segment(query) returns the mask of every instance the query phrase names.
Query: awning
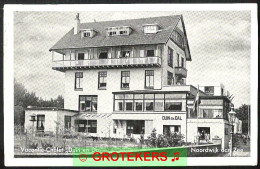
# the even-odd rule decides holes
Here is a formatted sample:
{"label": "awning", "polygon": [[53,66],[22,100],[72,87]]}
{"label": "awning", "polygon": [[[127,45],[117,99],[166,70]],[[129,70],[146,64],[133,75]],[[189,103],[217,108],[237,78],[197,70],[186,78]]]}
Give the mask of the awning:
{"label": "awning", "polygon": [[93,114],[79,113],[81,114],[77,114],[72,117],[75,117],[76,120],[85,120],[92,119],[103,118],[107,118],[111,116],[113,114]]}

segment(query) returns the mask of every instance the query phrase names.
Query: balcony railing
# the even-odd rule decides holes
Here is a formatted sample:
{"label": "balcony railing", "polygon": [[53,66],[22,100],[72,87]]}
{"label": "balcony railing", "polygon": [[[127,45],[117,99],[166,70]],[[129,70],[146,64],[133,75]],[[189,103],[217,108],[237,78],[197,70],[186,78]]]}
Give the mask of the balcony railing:
{"label": "balcony railing", "polygon": [[187,76],[187,69],[183,67],[175,67],[175,74],[182,77],[186,78]]}
{"label": "balcony railing", "polygon": [[154,57],[148,57],[128,58],[122,58],[102,59],[98,59],[92,60],[94,59],[82,60],[65,60],[53,61],[52,69],[63,71],[69,69],[75,69],[80,68],[78,69],[106,68],[111,68],[130,67],[146,67],[150,66],[159,67],[161,66],[161,58],[156,56]]}

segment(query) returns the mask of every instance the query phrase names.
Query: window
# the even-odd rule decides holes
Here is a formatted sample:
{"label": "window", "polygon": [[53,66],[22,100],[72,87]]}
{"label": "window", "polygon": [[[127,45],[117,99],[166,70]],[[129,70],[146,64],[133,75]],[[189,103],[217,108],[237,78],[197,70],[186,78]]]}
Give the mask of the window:
{"label": "window", "polygon": [[185,58],[181,57],[181,67],[185,68],[184,67],[184,59]]}
{"label": "window", "polygon": [[164,94],[155,94],[155,109],[154,107],[155,111],[164,111]]}
{"label": "window", "polygon": [[188,118],[197,118],[197,110],[194,110],[194,108],[188,108]]}
{"label": "window", "polygon": [[168,71],[167,74],[167,85],[173,85],[174,84],[174,80],[173,73],[172,73]]}
{"label": "window", "polygon": [[125,94],[125,111],[133,111],[133,94]]}
{"label": "window", "polygon": [[221,109],[200,109],[200,114],[199,118],[223,118],[223,110]]}
{"label": "window", "polygon": [[99,72],[98,75],[98,88],[101,89],[106,89],[107,83],[107,72],[105,71],[101,71],[103,72]]}
{"label": "window", "polygon": [[130,57],[130,51],[123,51],[122,56],[122,58],[126,58]]}
{"label": "window", "polygon": [[146,94],[144,95],[145,97],[145,102],[144,105],[145,103],[144,111],[153,111],[154,109],[154,94]]}
{"label": "window", "polygon": [[152,89],[154,88],[154,71],[152,70],[146,70],[145,73],[145,88]]}
{"label": "window", "polygon": [[127,35],[127,31],[120,31],[120,35]]}
{"label": "window", "polygon": [[173,38],[174,42],[178,43],[176,44],[183,48],[184,46],[184,39],[182,35],[176,31],[174,31],[172,35],[172,40]]}
{"label": "window", "polygon": [[78,60],[84,60],[84,53],[78,53]]}
{"label": "window", "polygon": [[145,56],[150,57],[156,56],[155,55],[155,54],[154,50],[149,49],[148,51],[147,49],[147,55]]}
{"label": "window", "polygon": [[180,133],[181,131],[181,126],[179,125],[163,125],[163,133],[167,135],[168,136],[173,133]]}
{"label": "window", "polygon": [[79,110],[83,112],[96,112],[97,110],[97,96],[91,96],[86,95],[82,96],[79,96]]}
{"label": "window", "polygon": [[134,111],[143,111],[143,94],[135,94],[134,97],[135,100],[134,101],[135,106],[134,107]]}
{"label": "window", "polygon": [[206,141],[210,140],[210,127],[198,127],[199,139],[202,140],[206,140]]}
{"label": "window", "polygon": [[65,115],[64,117],[65,129],[70,129],[71,127],[71,116],[67,116]]}
{"label": "window", "polygon": [[138,112],[142,111],[146,112],[159,111],[157,112],[170,111],[185,111],[186,95],[184,94],[167,94],[163,93],[159,94],[160,93],[152,94],[143,94],[139,93],[141,94],[115,94],[114,97],[114,111],[133,111]]}
{"label": "window", "polygon": [[121,74],[121,88],[124,89],[129,89],[130,77],[130,71],[122,71]]}
{"label": "window", "polygon": [[156,25],[145,25],[144,28],[144,33],[157,33],[158,26]]}
{"label": "window", "polygon": [[205,86],[205,93],[208,95],[213,96],[214,94],[214,86]]}
{"label": "window", "polygon": [[83,32],[83,37],[90,37],[91,36],[90,32]]}
{"label": "window", "polygon": [[108,34],[108,36],[112,36],[116,35],[116,31],[109,31]]}
{"label": "window", "polygon": [[177,67],[180,67],[180,56],[177,52]]}
{"label": "window", "polygon": [[108,57],[108,52],[104,51],[102,51],[101,53],[100,51],[99,58],[100,59],[107,59]]}
{"label": "window", "polygon": [[129,135],[133,134],[144,134],[145,132],[145,121],[143,120],[127,120],[127,132],[126,130],[127,135],[131,136]]}
{"label": "window", "polygon": [[75,125],[77,129],[78,132],[93,133],[97,133],[97,120],[75,120]]}
{"label": "window", "polygon": [[181,111],[182,109],[182,103],[181,102],[177,102],[169,100],[165,100],[165,110],[168,111]]}
{"label": "window", "polygon": [[37,115],[37,131],[44,131],[45,125],[45,115]]}
{"label": "window", "polygon": [[168,66],[172,67],[173,69],[173,50],[170,48],[168,48]]}
{"label": "window", "polygon": [[83,76],[83,72],[76,72],[75,75],[75,89],[83,89],[82,86]]}
{"label": "window", "polygon": [[124,97],[124,95],[122,94],[116,94],[115,97],[115,101],[114,105],[115,107],[114,106],[115,111],[123,111]]}

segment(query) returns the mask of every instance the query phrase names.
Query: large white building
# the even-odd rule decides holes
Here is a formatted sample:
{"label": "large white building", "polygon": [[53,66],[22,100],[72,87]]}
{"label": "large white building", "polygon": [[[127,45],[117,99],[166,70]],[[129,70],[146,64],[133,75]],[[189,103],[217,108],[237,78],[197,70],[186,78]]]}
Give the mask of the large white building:
{"label": "large white building", "polygon": [[[154,128],[160,133],[178,132],[184,135],[185,142],[194,142],[199,132],[201,142],[207,139],[206,134],[210,142],[214,138],[222,139],[222,146],[227,148],[231,127],[227,116],[230,102],[226,96],[222,95],[217,96],[209,95],[191,85],[186,84],[187,73],[186,62],[191,60],[189,45],[184,22],[182,15],[125,20],[84,23],[81,23],[77,14],[74,28],[62,37],[51,49],[53,61],[53,69],[65,74],[66,83],[64,85],[64,110],[45,108],[31,108],[26,110],[25,127],[29,128],[33,125],[30,119],[35,118],[37,123],[33,126],[39,131],[54,131],[58,124],[65,128],[71,128],[77,132],[81,132],[102,137],[139,137],[143,134],[147,137]],[[198,91],[200,96],[199,113],[194,110],[194,101]]]}

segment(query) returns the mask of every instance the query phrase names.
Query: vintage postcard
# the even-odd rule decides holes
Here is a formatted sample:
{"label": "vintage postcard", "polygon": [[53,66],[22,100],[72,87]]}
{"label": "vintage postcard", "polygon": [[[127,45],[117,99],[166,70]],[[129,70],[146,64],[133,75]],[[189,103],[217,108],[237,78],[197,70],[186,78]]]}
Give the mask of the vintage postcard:
{"label": "vintage postcard", "polygon": [[256,4],[198,5],[139,4],[141,5],[8,5],[4,6],[4,84],[5,102],[4,106],[5,144],[5,165],[12,166],[172,166],[217,165],[257,165],[257,103],[258,69],[257,8]]}

